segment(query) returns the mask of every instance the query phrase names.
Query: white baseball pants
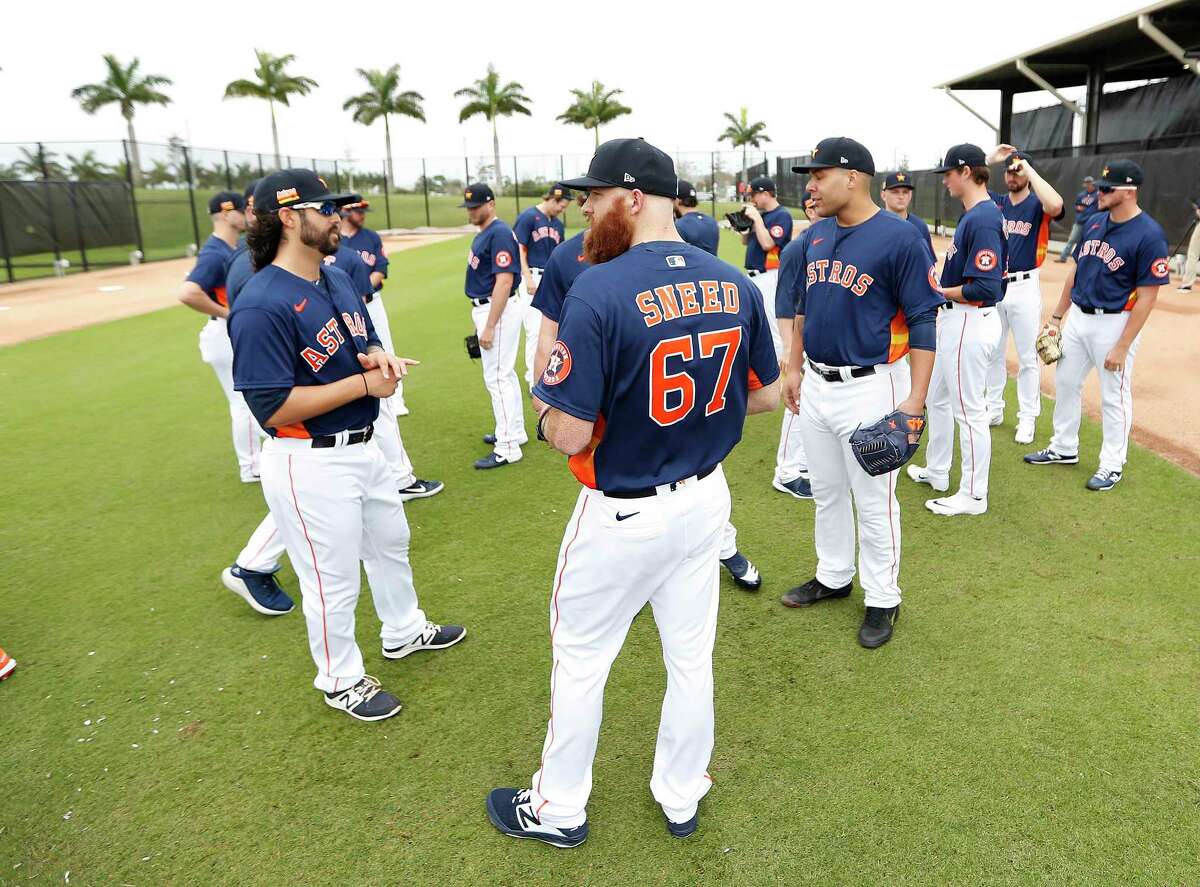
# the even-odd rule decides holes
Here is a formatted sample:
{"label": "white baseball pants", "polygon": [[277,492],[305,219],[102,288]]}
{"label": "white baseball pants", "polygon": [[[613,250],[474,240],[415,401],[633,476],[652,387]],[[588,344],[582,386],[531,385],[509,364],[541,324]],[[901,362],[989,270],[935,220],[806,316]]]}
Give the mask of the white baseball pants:
{"label": "white baseball pants", "polygon": [[995,306],[982,308],[955,303],[952,309],[941,309],[937,322],[937,352],[927,400],[928,423],[927,464],[929,476],[940,484],[947,482],[951,465],[955,423],[958,427],[962,468],[959,492],[977,499],[987,498],[991,450],[990,418],[986,397],[986,384],[988,369],[1000,344],[1001,321]]}
{"label": "white baseball pants", "polygon": [[1184,287],[1192,287],[1195,283],[1200,265],[1200,222],[1198,222],[1192,232],[1187,250],[1184,276],[1180,285]]}
{"label": "white baseball pants", "polygon": [[1132,383],[1135,358],[1140,340],[1140,333],[1130,346],[1123,369],[1117,372],[1106,370],[1103,362],[1123,333],[1130,314],[1085,314],[1075,307],[1063,329],[1062,356],[1056,365],[1055,381],[1056,397],[1053,418],[1054,431],[1049,447],[1058,454],[1069,455],[1078,454],[1082,385],[1093,367],[1097,370],[1100,384],[1103,440],[1098,467],[1108,471],[1122,471],[1127,458],[1129,433],[1132,426]]}
{"label": "white baseball pants", "polygon": [[[533,372],[542,317],[542,313],[532,306],[532,294],[528,292],[523,279],[521,280],[515,300],[518,301],[521,309],[524,334],[525,379],[528,386],[532,389],[534,383]],[[536,268],[530,268],[531,274],[536,284],[540,282],[544,269]]]}
{"label": "white baseball pants", "polygon": [[263,492],[300,583],[310,651],[317,669],[314,687],[328,693],[351,686],[364,676],[363,658],[355,639],[355,611],[360,589],[360,560],[365,568],[375,607],[382,624],[380,635],[385,646],[398,646],[415,638],[427,621],[418,604],[408,557],[410,532],[391,469],[376,441],[314,450],[308,440],[270,438],[265,442],[261,459]]}
{"label": "white baseball pants", "polygon": [[1040,370],[1035,344],[1040,329],[1041,313],[1041,294],[1038,271],[1034,270],[1030,279],[1009,281],[1003,300],[996,307],[1001,323],[1000,341],[987,373],[987,396],[989,413],[1003,414],[1005,408],[1004,391],[1007,379],[1006,348],[1009,332],[1011,331],[1018,357],[1017,389],[1018,419],[1036,419],[1040,414]]}
{"label": "white baseball pants", "polygon": [[[510,298],[496,326],[492,348],[480,350],[484,382],[491,399],[495,422],[495,453],[513,461],[521,457],[520,442],[526,439],[522,390],[515,368],[515,364],[522,326],[522,308],[517,300]],[[478,335],[482,335],[490,312],[491,304],[472,307],[472,318]]]}
{"label": "white baseball pants", "polygon": [[211,366],[227,399],[231,421],[231,432],[241,478],[246,481],[259,475],[259,455],[264,434],[247,406],[241,393],[235,390],[232,372],[233,352],[225,318],[216,318],[204,324],[199,335],[199,347],[203,361]]}
{"label": "white baseball pants", "polygon": [[[376,293],[371,301],[366,304],[366,308],[384,349],[389,353],[397,354],[390,329],[390,322],[380,293]],[[399,411],[403,411],[405,406],[402,380],[390,399],[393,405],[393,417]]]}
{"label": "white baseball pants", "polygon": [[[549,613],[552,658],[550,716],[540,767],[531,779],[539,817],[557,827],[574,827],[584,823],[592,782],[592,767],[602,715],[604,689],[611,665],[621,648],[633,619],[648,601],[662,642],[667,681],[650,784],[651,792],[671,821],[687,822],[713,783],[707,772],[714,742],[714,712],[712,658],[719,600],[719,547],[730,512],[730,496],[721,467],[705,478],[680,484],[675,491],[638,499],[615,499],[586,488],[581,491],[560,548]],[[616,521],[618,513],[631,516]]]}
{"label": "white baseball pants", "polygon": [[831,383],[810,369],[804,376],[801,392],[800,423],[808,456],[815,509],[814,538],[818,560],[816,578],[827,587],[836,588],[850,583],[855,575],[855,511],[859,546],[858,571],[867,606],[889,608],[900,603],[902,593],[898,585],[901,545],[900,507],[895,495],[896,472],[873,477],[861,469],[849,445],[849,437],[860,424],[872,424],[897,407],[910,393],[911,379],[907,361],[877,366],[875,374]]}
{"label": "white baseball pants", "polygon": [[[788,410],[783,409],[775,470],[775,479],[782,483],[788,483],[809,472],[804,444],[797,417]],[[778,269],[773,269],[757,275],[752,278],[762,294],[769,326],[778,361],[784,359],[782,339],[775,318],[775,300],[778,281]]]}

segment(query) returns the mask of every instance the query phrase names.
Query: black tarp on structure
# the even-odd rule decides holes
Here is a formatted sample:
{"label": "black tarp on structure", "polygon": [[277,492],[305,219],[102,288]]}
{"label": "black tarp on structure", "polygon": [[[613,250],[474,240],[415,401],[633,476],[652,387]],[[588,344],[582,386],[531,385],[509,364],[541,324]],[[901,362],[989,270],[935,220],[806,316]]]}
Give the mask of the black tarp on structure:
{"label": "black tarp on structure", "polygon": [[74,182],[49,180],[45,181],[0,181],[0,250],[13,257],[134,244],[137,240],[129,188],[124,182]]}
{"label": "black tarp on structure", "polygon": [[1200,132],[1200,77],[1189,74],[1127,90],[1104,94],[1102,98],[1098,140],[1102,143],[1153,139]]}
{"label": "black tarp on structure", "polygon": [[1060,105],[1056,105],[1013,114],[1011,134],[1012,144],[1027,150],[1064,147],[1072,145],[1074,116],[1068,109]]}

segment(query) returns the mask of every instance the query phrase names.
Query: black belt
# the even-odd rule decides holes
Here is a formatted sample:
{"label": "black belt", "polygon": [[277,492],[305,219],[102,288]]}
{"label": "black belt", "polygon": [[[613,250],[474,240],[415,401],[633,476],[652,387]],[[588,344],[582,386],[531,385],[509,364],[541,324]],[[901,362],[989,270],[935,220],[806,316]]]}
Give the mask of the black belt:
{"label": "black belt", "polygon": [[1032,271],[1025,271],[1023,272],[1016,272],[1006,275],[1006,280],[1009,282],[1021,281],[1032,278],[1036,272]]}
{"label": "black belt", "polygon": [[[490,304],[491,297],[478,298],[470,297],[470,300],[473,306],[477,307]],[[507,298],[511,298],[512,294],[510,293]]]}
{"label": "black belt", "polygon": [[1121,314],[1126,312],[1124,308],[1117,309],[1105,308],[1101,308],[1078,305],[1076,306],[1082,313],[1091,315],[1100,314]]}
{"label": "black belt", "polygon": [[751,269],[747,269],[746,274],[750,277],[754,277],[762,275],[767,273],[772,270],[779,270],[777,269],[769,269],[761,270]]}
{"label": "black belt", "polygon": [[[835,371],[829,370],[824,370],[816,366],[812,360],[807,360],[810,368],[825,380],[831,382],[839,382],[843,381],[841,374]],[[875,367],[853,367],[850,371],[850,376],[854,378],[859,378],[868,376],[876,373]]]}
{"label": "black belt", "polygon": [[[657,487],[653,486],[636,490],[622,491],[602,491],[605,496],[610,498],[627,499],[631,499],[644,498],[657,495]],[[715,465],[700,472],[695,476],[697,480],[701,480],[712,474],[715,470],[717,466]],[[675,491],[678,482],[673,482],[669,484],[671,491]]]}
{"label": "black belt", "polygon": [[367,304],[371,303],[375,298],[375,294],[365,294],[363,297],[364,303]]}
{"label": "black belt", "polygon": [[[364,443],[372,439],[374,430],[373,425],[364,430],[350,432],[345,441],[345,445],[351,445]],[[338,435],[331,435],[312,438],[311,443],[312,448],[331,448],[338,445]]]}

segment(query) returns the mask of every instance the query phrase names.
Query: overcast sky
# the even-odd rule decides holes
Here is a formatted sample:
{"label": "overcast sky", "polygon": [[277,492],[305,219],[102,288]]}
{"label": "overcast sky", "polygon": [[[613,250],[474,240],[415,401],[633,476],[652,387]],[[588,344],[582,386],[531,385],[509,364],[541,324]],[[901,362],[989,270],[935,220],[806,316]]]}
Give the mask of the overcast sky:
{"label": "overcast sky", "polygon": [[[991,143],[990,131],[933,85],[1136,9],[1122,0],[1056,3],[1019,0],[956,12],[953,4],[921,0],[901,4],[838,0],[819,14],[804,11],[816,4],[598,2],[586,4],[438,2],[362,3],[168,3],[72,1],[52,4],[7,3],[0,43],[0,141],[121,139],[125,125],[114,107],[87,116],[69,96],[73,86],[103,79],[102,53],[141,58],[143,70],[171,77],[171,106],[140,108],[135,120],[139,141],[164,141],[174,133],[199,146],[271,151],[268,106],[253,99],[221,100],[227,81],[252,75],[255,48],[297,55],[292,70],[318,80],[319,88],[278,113],[282,150],[319,158],[384,156],[383,123],[367,128],[353,123],[340,105],[365,86],[354,70],[401,64],[402,86],[423,93],[427,123],[400,119],[392,124],[396,158],[491,153],[491,130],[481,117],[460,125],[454,91],[481,76],[490,60],[505,78],[521,82],[532,101],[533,116],[500,120],[502,153],[591,155],[592,133],[554,121],[569,103],[568,88],[588,86],[593,78],[624,90],[622,98],[635,112],[602,129],[602,137],[642,136],[670,152],[712,149],[723,126],[722,112],[748,105],[752,119],[766,121],[771,150],[808,151],[821,137],[843,133],[866,143],[882,167],[907,154],[915,168],[929,165],[953,142]],[[998,93],[977,93],[974,102],[989,118],[998,115]],[[1050,103],[1044,94],[1017,98],[1017,108]]]}

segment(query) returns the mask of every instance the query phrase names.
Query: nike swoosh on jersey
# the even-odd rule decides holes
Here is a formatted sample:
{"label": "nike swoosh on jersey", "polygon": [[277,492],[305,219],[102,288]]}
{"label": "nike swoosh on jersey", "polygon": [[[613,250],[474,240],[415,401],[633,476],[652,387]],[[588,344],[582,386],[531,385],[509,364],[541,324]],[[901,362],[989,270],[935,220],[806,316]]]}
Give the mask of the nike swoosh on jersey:
{"label": "nike swoosh on jersey", "polygon": [[623,521],[637,515],[641,512],[635,512],[627,514],[622,514],[618,512],[616,515],[616,521]]}
{"label": "nike swoosh on jersey", "polygon": [[294,310],[298,313],[302,313],[307,304],[307,297],[300,302],[293,305]]}
{"label": "nike swoosh on jersey", "polygon": [[819,244],[824,241],[825,238],[821,237],[813,240],[813,244],[814,246]]}

